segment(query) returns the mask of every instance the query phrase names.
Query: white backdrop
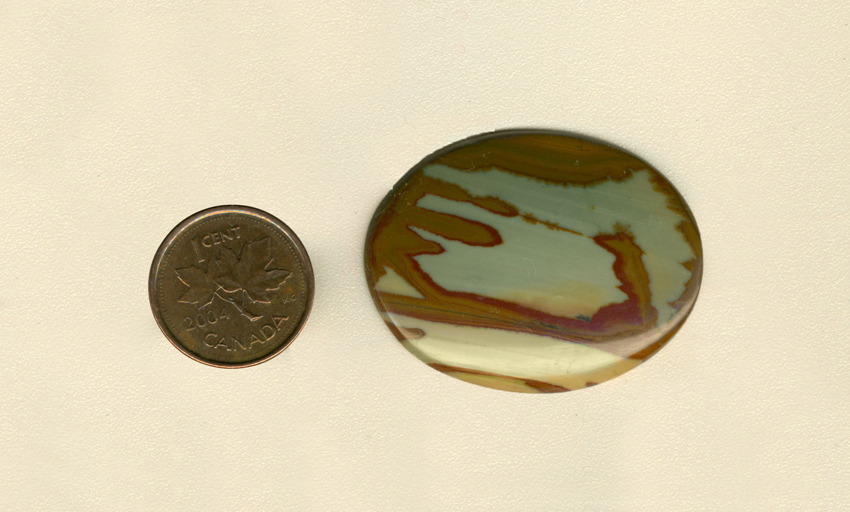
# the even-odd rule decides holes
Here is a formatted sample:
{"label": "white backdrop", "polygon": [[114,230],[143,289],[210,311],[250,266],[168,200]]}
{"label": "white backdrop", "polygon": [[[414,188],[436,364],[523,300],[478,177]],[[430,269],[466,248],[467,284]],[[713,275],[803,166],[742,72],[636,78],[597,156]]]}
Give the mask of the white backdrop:
{"label": "white backdrop", "polygon": [[[850,358],[848,354],[850,162],[850,3],[837,1],[696,1],[450,2],[54,2],[3,0],[0,7],[0,318],[5,348],[0,359],[0,510],[561,511],[850,510]],[[468,385],[427,368],[397,343],[372,306],[362,269],[362,245],[373,210],[395,181],[424,156],[456,140],[494,129],[526,127],[567,130],[607,141],[642,157],[670,178],[690,204],[702,231],[706,273],[695,311],[678,336],[653,359],[624,376],[588,390],[530,397]],[[300,235],[315,265],[317,291],[313,314],[301,336],[278,358],[254,368],[227,371],[203,366],[178,353],[159,332],[148,307],[147,275],[154,252],[173,225],[201,208],[230,203],[253,205],[281,218]]]}

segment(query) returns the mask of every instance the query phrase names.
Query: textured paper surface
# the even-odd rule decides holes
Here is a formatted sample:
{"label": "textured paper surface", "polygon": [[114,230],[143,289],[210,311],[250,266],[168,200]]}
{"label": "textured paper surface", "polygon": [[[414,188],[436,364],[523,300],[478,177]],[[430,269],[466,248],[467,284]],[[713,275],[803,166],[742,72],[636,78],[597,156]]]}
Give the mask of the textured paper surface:
{"label": "textured paper surface", "polygon": [[[358,511],[505,510],[542,511],[841,510],[850,502],[850,449],[848,277],[850,181],[848,177],[850,3],[744,2],[711,0],[692,2],[327,2],[3,2],[0,6],[0,323],[5,341],[0,366],[0,510],[311,510]],[[389,187],[423,157],[456,140],[496,128],[562,129],[608,141],[643,158],[673,181],[695,212],[705,249],[705,278],[694,313],[679,335],[653,359],[625,376],[587,390],[550,396],[515,395],[464,384],[427,368],[397,344],[372,307],[362,270],[362,246],[369,218]],[[317,290],[313,314],[300,338],[280,357],[254,368],[228,371],[205,367],[181,355],[159,333],[148,306],[146,279],[157,246],[176,223],[204,207],[231,203],[252,205],[280,217],[300,235],[314,262]]]}

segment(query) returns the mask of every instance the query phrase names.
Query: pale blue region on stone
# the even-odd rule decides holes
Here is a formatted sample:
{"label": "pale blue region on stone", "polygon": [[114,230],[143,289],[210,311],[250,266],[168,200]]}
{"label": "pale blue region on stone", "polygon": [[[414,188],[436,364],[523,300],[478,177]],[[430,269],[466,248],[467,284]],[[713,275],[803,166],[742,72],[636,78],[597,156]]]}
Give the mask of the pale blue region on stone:
{"label": "pale blue region on stone", "polygon": [[629,297],[617,288],[619,281],[613,271],[615,256],[584,236],[551,229],[541,224],[531,224],[518,217],[503,217],[467,202],[454,201],[433,195],[426,195],[417,202],[418,207],[469,219],[491,226],[499,232],[504,242],[494,247],[475,246],[447,239],[421,228],[411,228],[423,238],[440,244],[446,251],[439,255],[424,254],[415,257],[421,268],[440,286],[451,291],[472,293],[516,303],[555,315],[572,317],[591,316],[603,306],[624,301]]}
{"label": "pale blue region on stone", "polygon": [[400,276],[391,268],[384,266],[385,274],[376,282],[374,287],[376,291],[380,292],[389,293],[423,299],[423,295],[409,283]]}
{"label": "pale blue region on stone", "polygon": [[[693,250],[676,227],[684,218],[667,207],[667,196],[653,188],[648,169],[635,170],[629,178],[621,181],[607,181],[590,185],[563,185],[505,172],[495,168],[484,171],[466,172],[439,164],[430,164],[421,171],[427,176],[457,185],[477,197],[496,197],[518,208],[520,212],[591,237],[604,233],[615,233],[615,223],[629,228],[644,253],[642,260],[648,274],[652,304],[659,313],[657,325],[661,325],[671,319],[676,312],[670,304],[681,296],[692,273],[680,264],[694,258]],[[572,253],[571,245],[582,237],[525,222],[526,229],[540,227],[553,233],[560,240],[562,255]],[[559,247],[553,241],[542,239],[545,247]]]}

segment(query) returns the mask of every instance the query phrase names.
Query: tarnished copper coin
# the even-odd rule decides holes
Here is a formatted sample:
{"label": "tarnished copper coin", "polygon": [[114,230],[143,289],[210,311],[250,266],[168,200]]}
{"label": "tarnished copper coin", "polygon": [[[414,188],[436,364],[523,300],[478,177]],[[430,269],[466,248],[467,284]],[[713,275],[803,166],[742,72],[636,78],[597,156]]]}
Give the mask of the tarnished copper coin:
{"label": "tarnished copper coin", "polygon": [[313,271],[307,252],[294,232],[280,220],[260,210],[243,206],[220,206],[198,212],[177,225],[166,238],[157,252],[150,271],[149,290],[151,306],[158,325],[174,346],[192,359],[216,367],[247,367],[271,359],[289,346],[305,324],[311,308],[314,291]]}

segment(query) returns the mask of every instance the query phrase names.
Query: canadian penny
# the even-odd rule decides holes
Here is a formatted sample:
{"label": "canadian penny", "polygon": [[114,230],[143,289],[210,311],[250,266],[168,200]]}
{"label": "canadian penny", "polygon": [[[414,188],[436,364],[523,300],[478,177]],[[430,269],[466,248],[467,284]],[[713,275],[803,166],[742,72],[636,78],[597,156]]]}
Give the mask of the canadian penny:
{"label": "canadian penny", "polygon": [[154,257],[149,280],[149,295],[154,316],[161,330],[173,345],[192,359],[215,367],[247,367],[269,360],[287,348],[303,328],[311,308],[314,292],[314,277],[308,254],[296,234],[284,223],[266,212],[246,206],[220,206],[201,211],[185,219],[168,234]]}

